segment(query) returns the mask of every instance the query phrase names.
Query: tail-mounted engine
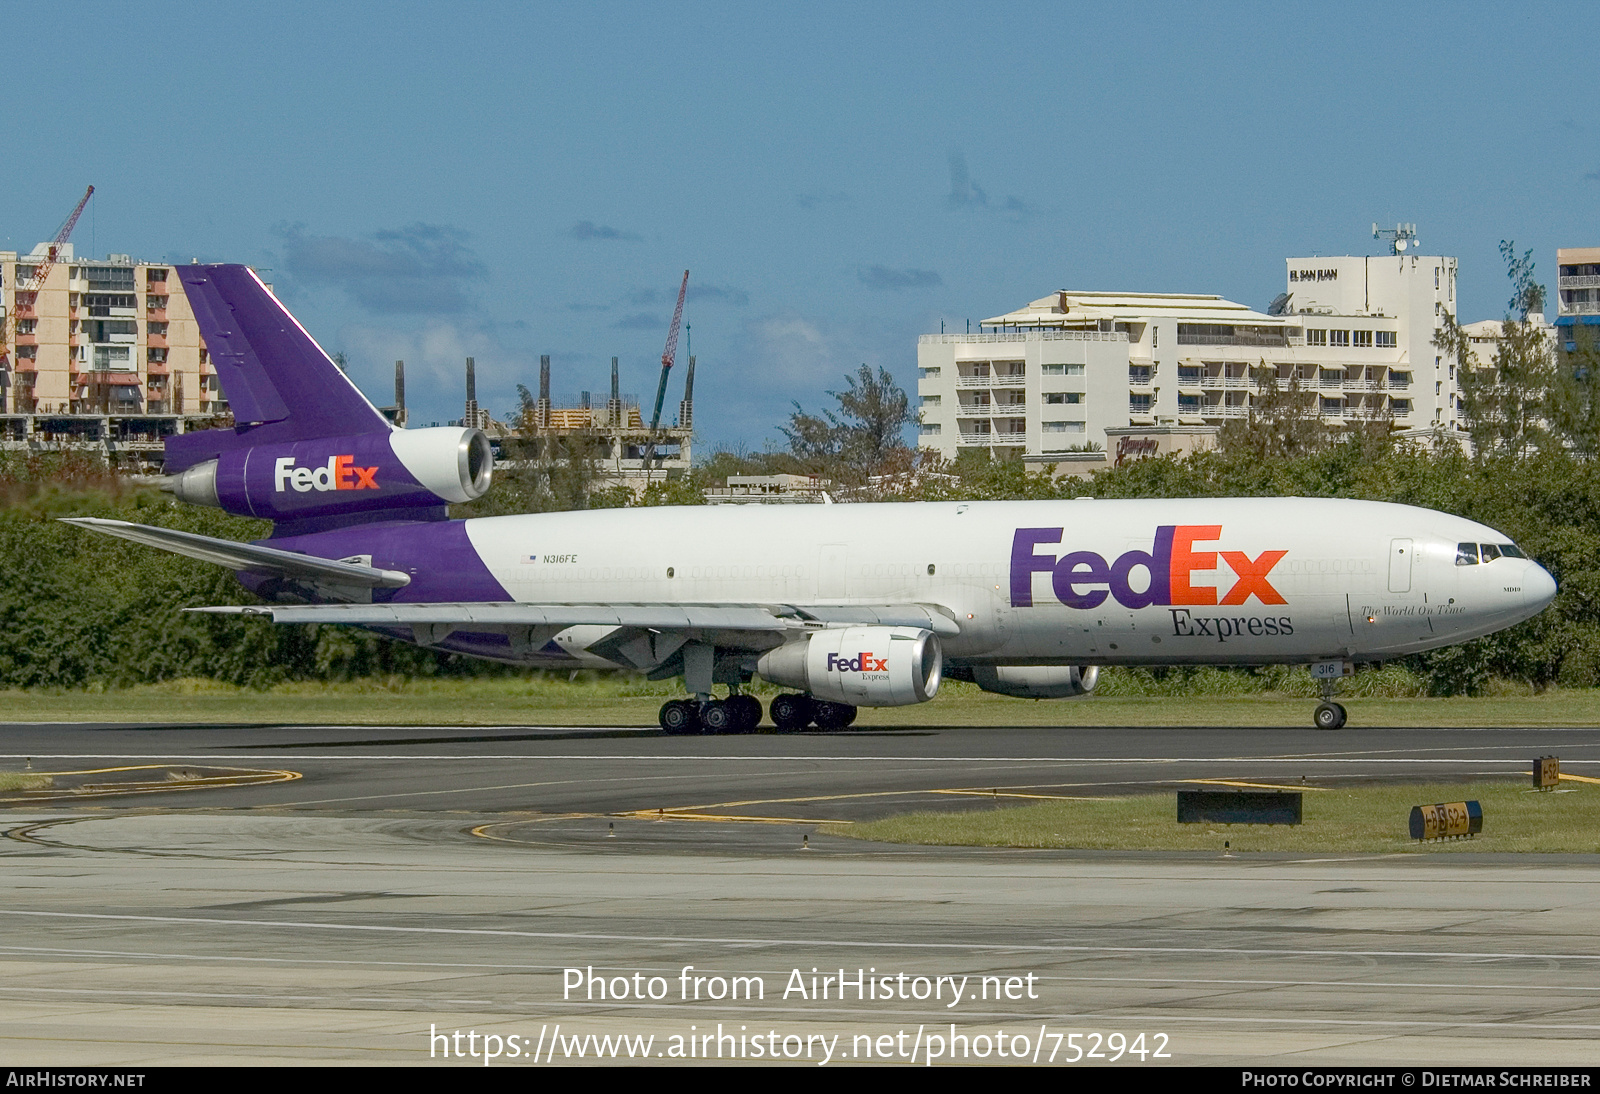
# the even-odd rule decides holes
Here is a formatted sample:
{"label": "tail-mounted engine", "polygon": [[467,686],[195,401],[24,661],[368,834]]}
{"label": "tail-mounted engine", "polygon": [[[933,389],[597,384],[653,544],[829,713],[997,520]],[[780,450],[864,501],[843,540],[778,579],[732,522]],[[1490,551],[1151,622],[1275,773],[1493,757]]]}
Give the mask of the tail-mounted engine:
{"label": "tail-mounted engine", "polygon": [[974,666],[962,671],[963,678],[969,679],[983,691],[1016,697],[1039,699],[1067,698],[1087,695],[1093,691],[1097,683],[1098,666]]}
{"label": "tail-mounted engine", "polygon": [[262,445],[228,451],[168,478],[164,488],[184,502],[219,507],[235,514],[277,521],[291,521],[383,511],[407,512],[474,500],[488,491],[492,475],[492,453],[487,438],[480,429],[437,427]]}
{"label": "tail-mounted engine", "polygon": [[942,652],[937,637],[929,631],[908,627],[855,626],[820,630],[764,654],[757,663],[757,672],[769,681],[809,692],[813,697],[860,706],[900,706],[928,701],[936,695],[942,678]]}

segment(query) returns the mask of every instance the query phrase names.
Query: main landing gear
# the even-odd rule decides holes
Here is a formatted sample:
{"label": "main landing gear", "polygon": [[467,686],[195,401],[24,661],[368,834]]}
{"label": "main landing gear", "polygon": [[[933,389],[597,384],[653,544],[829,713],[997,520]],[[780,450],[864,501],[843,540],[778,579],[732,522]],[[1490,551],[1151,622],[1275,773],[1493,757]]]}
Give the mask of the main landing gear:
{"label": "main landing gear", "polygon": [[760,701],[750,695],[734,694],[723,700],[698,701],[690,699],[669,701],[662,706],[659,716],[660,725],[665,732],[672,735],[711,734],[740,734],[753,732],[762,720],[762,709]]}
{"label": "main landing gear", "polygon": [[[724,700],[710,699],[706,700],[684,699],[667,701],[660,709],[659,719],[662,730],[673,735],[712,734],[713,735],[752,733],[762,721],[761,703],[752,696],[735,693]],[[853,723],[858,713],[854,705],[816,699],[802,694],[784,694],[773,698],[770,707],[771,719],[780,732],[802,731],[812,724],[823,730],[843,729]]]}
{"label": "main landing gear", "polygon": [[780,731],[791,732],[802,731],[812,724],[823,730],[835,730],[847,727],[855,721],[858,711],[854,705],[825,700],[819,700],[805,694],[784,694],[774,698],[770,705],[772,720]]}

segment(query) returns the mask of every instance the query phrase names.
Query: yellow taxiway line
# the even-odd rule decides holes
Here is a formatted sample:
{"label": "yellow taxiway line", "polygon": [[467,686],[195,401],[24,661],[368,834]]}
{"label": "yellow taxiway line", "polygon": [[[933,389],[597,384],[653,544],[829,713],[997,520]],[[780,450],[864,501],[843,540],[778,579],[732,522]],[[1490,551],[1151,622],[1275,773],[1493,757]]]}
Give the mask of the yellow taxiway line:
{"label": "yellow taxiway line", "polygon": [[1207,785],[1218,785],[1245,788],[1290,791],[1325,791],[1331,788],[1306,785],[1283,785],[1221,779],[1191,779],[1193,780],[1181,780],[1186,783],[1193,783]]}

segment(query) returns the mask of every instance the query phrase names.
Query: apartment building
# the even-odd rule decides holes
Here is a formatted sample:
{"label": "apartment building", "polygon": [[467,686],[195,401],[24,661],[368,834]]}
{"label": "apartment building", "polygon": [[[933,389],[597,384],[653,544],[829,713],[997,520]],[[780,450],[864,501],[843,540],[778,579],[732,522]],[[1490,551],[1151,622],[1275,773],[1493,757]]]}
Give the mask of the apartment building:
{"label": "apartment building", "polygon": [[923,335],[918,342],[920,445],[952,458],[965,448],[987,449],[994,457],[1029,457],[1107,446],[1106,430],[1153,426],[1216,426],[1246,416],[1259,390],[1254,369],[1271,368],[1282,387],[1297,379],[1302,390],[1315,391],[1321,416],[1332,424],[1383,421],[1398,429],[1459,428],[1457,366],[1431,343],[1447,312],[1455,312],[1456,260],[1441,256],[1391,255],[1294,258],[1286,260],[1285,290],[1264,313],[1214,295],[1061,291],[982,323],[980,334]]}
{"label": "apartment building", "polygon": [[0,302],[6,321],[0,347],[0,444],[7,448],[36,448],[66,445],[149,456],[159,454],[162,436],[214,424],[229,411],[175,269],[170,264],[136,261],[127,254],[110,254],[103,260],[79,260],[67,243],[41,286],[32,283],[47,251],[43,244],[28,255],[0,251]]}
{"label": "apartment building", "polygon": [[[1569,352],[1576,349],[1576,329],[1580,326],[1593,328],[1600,327],[1600,247],[1594,248],[1559,248],[1558,253],[1557,317],[1554,322],[1559,345]],[[1600,330],[1591,330],[1591,334],[1600,335]]]}

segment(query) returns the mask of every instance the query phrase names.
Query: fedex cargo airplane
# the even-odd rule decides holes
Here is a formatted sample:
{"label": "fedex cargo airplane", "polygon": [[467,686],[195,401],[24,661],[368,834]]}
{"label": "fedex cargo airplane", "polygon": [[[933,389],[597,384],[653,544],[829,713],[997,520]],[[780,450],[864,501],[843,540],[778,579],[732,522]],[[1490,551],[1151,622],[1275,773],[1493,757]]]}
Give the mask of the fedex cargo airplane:
{"label": "fedex cargo airplane", "polygon": [[263,604],[194,610],[361,627],[420,646],[530,666],[620,668],[685,682],[686,697],[665,703],[659,721],[668,733],[749,732],[763,719],[762,704],[744,690],[755,675],[787,688],[765,711],[780,729],[845,727],[860,708],[931,701],[946,676],[1010,697],[1064,698],[1092,692],[1099,666],[1310,664],[1324,691],[1313,722],[1331,730],[1347,720],[1334,688],[1357,665],[1481,637],[1536,615],[1555,597],[1555,581],[1503,534],[1475,522],[1421,508],[1351,500],[1292,498],[1031,501],[622,509],[450,520],[446,509],[489,490],[493,458],[485,434],[473,428],[394,429],[247,267],[230,264],[178,268],[237,425],[166,440],[167,488],[180,499],[274,522],[271,537],[247,544],[107,519],[73,518],[71,523],[230,568]]}

